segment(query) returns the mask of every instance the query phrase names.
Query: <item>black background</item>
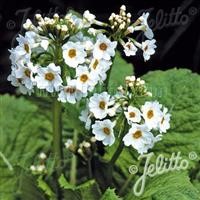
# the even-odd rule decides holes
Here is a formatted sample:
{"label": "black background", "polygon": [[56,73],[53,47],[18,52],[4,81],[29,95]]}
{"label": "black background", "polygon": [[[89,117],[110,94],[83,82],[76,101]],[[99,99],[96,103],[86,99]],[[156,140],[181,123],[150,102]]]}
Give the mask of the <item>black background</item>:
{"label": "black background", "polygon": [[4,0],[0,0],[0,66],[1,70],[0,89],[0,93],[10,92],[14,92],[14,88],[6,81],[7,77],[10,72],[10,66],[8,50],[14,43],[12,42],[21,29],[21,25],[26,17],[33,19],[34,14],[39,13],[45,13],[48,15],[57,12],[60,14],[64,14],[70,8],[82,13],[88,9],[97,16],[97,19],[106,21],[112,12],[118,13],[120,6],[124,3],[127,7],[127,11],[132,14],[132,20],[136,19],[144,11],[149,11],[151,14],[149,20],[150,25],[154,31],[158,47],[155,54],[150,61],[145,63],[141,55],[133,57],[125,58],[130,62],[134,64],[136,76],[144,74],[150,70],[164,70],[176,67],[181,68],[188,68],[195,72],[200,73],[200,25],[200,0],[168,0],[164,1],[160,0],[134,0],[126,1],[86,0],[82,1],[78,0],[48,0],[34,1],[22,0],[18,1]]}

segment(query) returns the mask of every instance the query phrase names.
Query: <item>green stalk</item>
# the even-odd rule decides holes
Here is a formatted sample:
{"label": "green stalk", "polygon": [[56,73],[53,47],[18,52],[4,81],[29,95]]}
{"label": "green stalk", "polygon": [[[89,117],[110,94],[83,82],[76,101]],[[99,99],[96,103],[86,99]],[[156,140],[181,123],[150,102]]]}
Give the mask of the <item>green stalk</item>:
{"label": "green stalk", "polygon": [[57,175],[59,176],[61,173],[62,161],[63,157],[62,148],[62,106],[60,102],[55,98],[54,97],[52,107],[54,108],[52,109],[53,115],[53,152],[55,159],[55,166],[57,170]]}
{"label": "green stalk", "polygon": [[124,144],[121,139],[119,145],[117,149],[113,155],[110,161],[109,162],[111,169],[113,167],[116,161],[120,155],[123,150],[124,146]]}
{"label": "green stalk", "polygon": [[[76,184],[76,180],[77,168],[76,170],[77,164],[77,159],[76,154],[75,156],[73,153],[71,162],[70,177],[70,182],[73,186],[74,185]],[[74,131],[73,140],[73,145],[75,146],[77,145],[78,133],[75,129]]]}

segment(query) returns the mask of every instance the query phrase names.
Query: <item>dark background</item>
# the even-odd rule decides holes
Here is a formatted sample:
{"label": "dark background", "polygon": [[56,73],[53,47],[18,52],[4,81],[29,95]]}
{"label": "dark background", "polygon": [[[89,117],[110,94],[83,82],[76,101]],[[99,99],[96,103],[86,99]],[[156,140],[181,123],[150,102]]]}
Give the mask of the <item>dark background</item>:
{"label": "dark background", "polygon": [[16,35],[21,29],[21,25],[27,17],[33,19],[34,14],[40,12],[49,15],[56,12],[63,14],[70,8],[74,9],[82,13],[87,9],[96,15],[99,20],[104,20],[106,21],[112,12],[118,13],[119,7],[124,3],[127,7],[127,11],[132,14],[132,20],[136,19],[144,11],[148,11],[151,13],[149,22],[154,32],[158,47],[155,54],[150,61],[145,63],[141,55],[129,58],[127,60],[135,65],[135,72],[138,77],[150,70],[166,70],[174,67],[183,68],[188,68],[195,72],[200,73],[200,25],[200,0],[134,0],[126,1],[86,0],[82,1],[78,0],[46,0],[34,1],[22,0],[18,1],[4,0],[0,0],[0,73],[0,93],[10,92],[14,92],[14,88],[6,81],[7,77],[10,72],[10,67],[8,49],[14,44],[13,42]]}

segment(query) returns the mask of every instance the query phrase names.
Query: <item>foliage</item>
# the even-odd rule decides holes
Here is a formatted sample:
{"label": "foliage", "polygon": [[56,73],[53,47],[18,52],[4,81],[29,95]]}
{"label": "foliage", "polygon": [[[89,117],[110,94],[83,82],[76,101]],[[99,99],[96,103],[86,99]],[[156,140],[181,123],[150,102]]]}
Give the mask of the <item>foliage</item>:
{"label": "foliage", "polygon": [[23,98],[17,98],[8,95],[0,96],[1,111],[0,124],[1,124],[0,141],[0,152],[10,164],[7,164],[0,156],[0,190],[1,198],[5,200],[13,199],[14,195],[16,192],[16,185],[17,177],[14,169],[17,165],[21,166],[25,168],[30,167],[36,156],[40,151],[47,151],[52,140],[51,133],[51,124],[44,115],[38,115],[38,108],[34,105],[28,101]]}

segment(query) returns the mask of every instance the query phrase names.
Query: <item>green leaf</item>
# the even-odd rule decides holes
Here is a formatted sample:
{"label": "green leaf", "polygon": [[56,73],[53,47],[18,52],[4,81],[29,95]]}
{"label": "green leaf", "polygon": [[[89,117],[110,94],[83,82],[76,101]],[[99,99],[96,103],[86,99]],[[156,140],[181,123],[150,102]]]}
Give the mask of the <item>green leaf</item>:
{"label": "green leaf", "polygon": [[[22,168],[18,167],[19,178],[17,182],[18,188],[16,195],[17,199],[22,200],[47,200],[44,195],[42,191],[37,187],[37,185],[36,181],[34,177],[28,174]],[[15,199],[13,195],[12,197],[14,199]]]}
{"label": "green leaf", "polygon": [[97,184],[94,180],[89,180],[91,181],[88,181],[79,186],[78,186],[72,190],[71,189],[65,190],[64,194],[64,198],[66,199],[81,200],[96,200],[100,199],[101,193],[99,188]]}
{"label": "green leaf", "polygon": [[200,200],[200,194],[196,189],[191,183],[186,173],[177,172],[173,173],[171,173],[173,172],[165,174],[156,176],[153,178],[148,178],[148,182],[144,190],[144,194],[138,197],[134,195],[133,191],[126,196],[125,200],[133,200],[131,199],[138,200],[189,200]]}
{"label": "green leaf", "polygon": [[108,188],[103,195],[100,200],[120,200],[122,199],[118,197],[115,193],[115,189],[112,189]]}
{"label": "green leaf", "polygon": [[82,122],[79,119],[80,114],[80,110],[76,107],[78,106],[72,104],[66,103],[65,105],[64,103],[65,111],[63,114],[63,117],[66,123],[66,127],[67,125],[68,129],[70,129],[74,130],[74,129],[81,133],[85,131],[85,129]]}
{"label": "green leaf", "polygon": [[125,81],[125,77],[128,76],[133,75],[133,68],[132,64],[127,63],[121,56],[119,52],[116,52],[116,55],[114,59],[113,64],[110,75],[109,86],[109,91],[111,94],[115,93],[117,88],[121,85],[124,85]]}
{"label": "green leaf", "polygon": [[55,198],[56,200],[55,194],[50,187],[42,178],[43,177],[39,177],[37,180],[37,184],[39,188],[43,191],[44,191],[44,193],[48,195],[50,199],[54,200]]}
{"label": "green leaf", "polygon": [[58,183],[59,182],[61,188],[68,189],[72,189],[73,191],[75,187],[69,183],[66,179],[63,174],[59,177]]}
{"label": "green leaf", "polygon": [[49,120],[47,120],[45,116],[38,112],[38,108],[34,105],[28,101],[23,98],[17,98],[8,95],[0,96],[0,106],[1,110],[0,121],[1,126],[0,133],[0,153],[1,151],[0,160],[0,190],[1,198],[5,200],[10,200],[15,198],[17,178],[14,168],[17,165],[21,166],[25,168],[30,167],[37,155],[41,151],[46,151],[49,147],[52,140],[51,133],[51,124]]}

